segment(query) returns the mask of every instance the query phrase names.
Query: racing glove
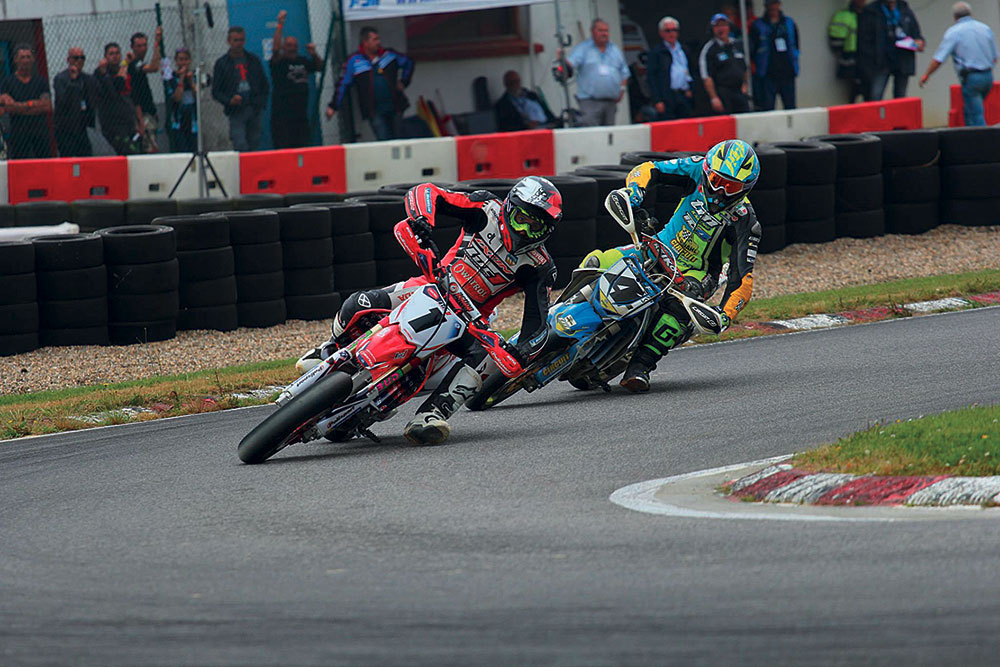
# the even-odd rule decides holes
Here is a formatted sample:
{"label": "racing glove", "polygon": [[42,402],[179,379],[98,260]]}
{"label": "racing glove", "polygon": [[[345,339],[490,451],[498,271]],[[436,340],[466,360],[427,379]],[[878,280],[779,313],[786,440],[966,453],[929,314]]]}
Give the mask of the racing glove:
{"label": "racing glove", "polygon": [[644,200],[645,194],[645,189],[634,182],[628,184],[630,205],[634,208],[639,208]]}
{"label": "racing glove", "polygon": [[719,316],[719,320],[720,326],[718,333],[722,333],[730,327],[732,323],[731,319],[721,306],[713,306],[713,309],[717,311]]}
{"label": "racing glove", "polygon": [[421,247],[432,251],[436,257],[440,257],[440,252],[433,238],[433,228],[423,216],[417,218],[408,218],[407,222],[419,242]]}
{"label": "racing glove", "polygon": [[717,288],[717,282],[711,275],[707,275],[702,279],[698,279],[693,276],[684,276],[684,291],[687,296],[702,301],[710,298]]}

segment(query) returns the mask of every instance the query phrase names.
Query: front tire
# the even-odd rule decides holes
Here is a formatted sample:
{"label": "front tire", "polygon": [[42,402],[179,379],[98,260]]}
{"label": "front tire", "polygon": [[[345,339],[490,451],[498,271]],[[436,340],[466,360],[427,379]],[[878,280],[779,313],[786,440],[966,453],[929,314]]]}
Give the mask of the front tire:
{"label": "front tire", "polygon": [[466,407],[472,411],[481,411],[493,407],[517,392],[520,388],[517,378],[511,379],[498,372],[485,380],[480,390],[466,402]]}
{"label": "front tire", "polygon": [[342,402],[350,395],[353,385],[351,377],[343,372],[335,372],[311,386],[274,412],[243,438],[238,447],[238,455],[241,461],[248,464],[262,463],[285,447],[296,442],[301,431],[313,424],[326,414],[337,404]]}

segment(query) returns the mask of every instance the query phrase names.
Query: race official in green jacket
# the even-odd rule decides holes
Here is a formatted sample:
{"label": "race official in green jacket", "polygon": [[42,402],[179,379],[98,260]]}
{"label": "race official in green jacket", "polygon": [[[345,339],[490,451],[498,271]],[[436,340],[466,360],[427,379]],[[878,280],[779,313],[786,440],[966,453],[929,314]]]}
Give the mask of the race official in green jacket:
{"label": "race official in green jacket", "polygon": [[862,85],[857,67],[858,23],[859,16],[865,5],[865,0],[851,0],[848,7],[835,13],[830,22],[828,32],[830,46],[837,58],[837,77],[850,83],[849,103],[853,104],[858,96],[865,96],[865,89]]}

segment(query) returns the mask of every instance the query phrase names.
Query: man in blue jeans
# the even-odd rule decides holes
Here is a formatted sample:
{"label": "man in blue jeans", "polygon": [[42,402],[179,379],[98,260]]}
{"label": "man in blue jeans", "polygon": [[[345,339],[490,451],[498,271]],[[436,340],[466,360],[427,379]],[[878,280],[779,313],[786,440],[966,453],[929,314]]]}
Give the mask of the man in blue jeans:
{"label": "man in blue jeans", "polygon": [[961,85],[964,107],[965,126],[985,126],[984,99],[991,89],[993,82],[992,68],[999,58],[995,37],[989,26],[972,18],[971,7],[965,2],[957,2],[953,8],[955,24],[946,31],[941,44],[920,81],[921,88],[947,58],[951,54]]}

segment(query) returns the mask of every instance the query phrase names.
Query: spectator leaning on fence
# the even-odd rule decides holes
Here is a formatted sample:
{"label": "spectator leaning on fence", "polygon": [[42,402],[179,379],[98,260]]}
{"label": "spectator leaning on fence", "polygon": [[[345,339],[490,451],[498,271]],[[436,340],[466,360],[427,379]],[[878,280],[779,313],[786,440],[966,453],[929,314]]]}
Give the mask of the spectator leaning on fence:
{"label": "spectator leaning on fence", "polygon": [[93,155],[92,146],[86,128],[95,126],[96,102],[96,90],[93,78],[83,71],[85,57],[82,47],[71,47],[68,52],[67,61],[68,67],[53,78],[53,86],[55,97],[54,126],[58,152],[61,157],[84,157]]}
{"label": "spectator leaning on fence", "polygon": [[985,126],[984,99],[992,88],[993,82],[992,70],[998,59],[998,52],[994,33],[986,24],[972,18],[972,10],[967,2],[957,2],[953,8],[954,25],[945,32],[941,43],[919,84],[922,88],[931,75],[951,56],[961,84],[965,126]]}
{"label": "spectator leaning on fence", "polygon": [[[577,97],[581,113],[580,126],[601,126],[614,125],[617,106],[625,93],[630,72],[621,49],[610,41],[610,31],[608,22],[596,17],[591,24],[591,38],[577,45],[570,53],[567,59],[572,72],[575,68],[577,75]],[[557,53],[557,58],[561,58],[564,51],[560,48]]]}
{"label": "spectator leaning on fence", "polygon": [[269,86],[260,58],[245,50],[246,37],[244,27],[232,26],[227,33],[228,52],[215,61],[211,89],[213,98],[223,106],[224,112],[229,119],[229,136],[235,151],[253,151],[258,149],[261,135],[261,118],[267,103]]}
{"label": "spectator leaning on fence", "polygon": [[98,106],[97,112],[102,134],[118,155],[130,155],[140,152],[142,129],[139,125],[125,68],[121,66],[122,54],[119,44],[112,42],[105,45],[103,58],[94,72]]}
{"label": "spectator leaning on fence", "polygon": [[340,109],[351,85],[356,85],[358,92],[358,100],[362,118],[369,120],[376,139],[380,141],[398,138],[401,133],[402,112],[410,105],[403,91],[410,83],[414,69],[414,62],[406,56],[393,50],[382,47],[379,32],[374,28],[366,26],[360,29],[360,46],[358,52],[351,56],[344,65],[332,99],[328,105],[325,114],[328,120],[332,119],[336,111]]}
{"label": "spectator leaning on fence", "polygon": [[680,22],[676,19],[668,15],[659,21],[658,27],[661,43],[649,52],[647,67],[647,77],[651,98],[657,115],[655,120],[669,120],[689,117],[692,113],[692,104],[693,96],[691,88],[692,77],[690,71],[690,64],[693,60],[679,41]]}
{"label": "spectator leaning on fence", "polygon": [[862,79],[869,84],[866,101],[881,101],[890,76],[893,78],[893,98],[905,97],[909,77],[915,74],[915,52],[924,50],[924,42],[916,16],[905,0],[877,0],[865,7],[859,19],[858,66]]}
{"label": "spectator leaning on fence", "polygon": [[157,115],[157,110],[148,81],[148,73],[160,72],[162,53],[162,27],[156,27],[154,51],[149,63],[143,62],[148,52],[148,38],[145,33],[137,32],[130,39],[130,51],[126,57],[126,69],[129,80],[132,98],[142,130],[144,152],[151,153],[159,151],[156,135],[159,125]]}
{"label": "spectator leaning on fence", "polygon": [[273,53],[270,64],[273,87],[270,124],[274,148],[293,148],[307,146],[311,144],[308,108],[310,75],[322,69],[322,61],[318,56],[313,42],[306,45],[307,57],[300,56],[298,40],[292,36],[283,36],[283,30],[288,11],[280,10],[273,39]]}
{"label": "spectator leaning on fence", "polygon": [[504,74],[503,81],[505,92],[499,99],[494,108],[498,132],[504,132],[555,127],[557,123],[556,119],[544,101],[536,94],[523,88],[519,73],[511,69]]}
{"label": "spectator leaning on fence", "polygon": [[46,115],[52,109],[48,81],[34,73],[34,53],[30,46],[21,44],[15,47],[13,51],[15,71],[0,83],[0,103],[3,112],[11,115],[10,136],[8,148],[8,159],[47,158],[52,156]]}
{"label": "spectator leaning on fence", "polygon": [[185,46],[175,50],[172,66],[163,68],[163,77],[166,95],[166,128],[172,152],[195,152],[197,148],[198,123],[197,114],[197,99],[198,89],[191,63],[192,59],[189,51]]}
{"label": "spectator leaning on fence", "polygon": [[850,94],[848,102],[853,104],[859,95],[864,96],[868,94],[858,75],[857,62],[858,38],[858,21],[865,4],[865,0],[851,0],[848,7],[835,13],[831,20],[828,29],[829,44],[837,59],[837,67],[836,74],[837,78],[847,80],[850,85]]}
{"label": "spectator leaning on fence", "polygon": [[714,113],[721,114],[731,114],[749,111],[749,101],[747,97],[746,72],[747,66],[742,42],[731,37],[729,21],[724,14],[718,13],[711,17],[712,38],[703,46],[699,58],[699,70]]}
{"label": "spectator leaning on fence", "polygon": [[750,47],[754,62],[755,103],[759,110],[767,111],[775,109],[776,96],[780,96],[784,109],[796,109],[796,78],[799,72],[800,41],[798,29],[794,21],[782,12],[780,0],[765,0],[765,16],[755,20],[750,29]]}

